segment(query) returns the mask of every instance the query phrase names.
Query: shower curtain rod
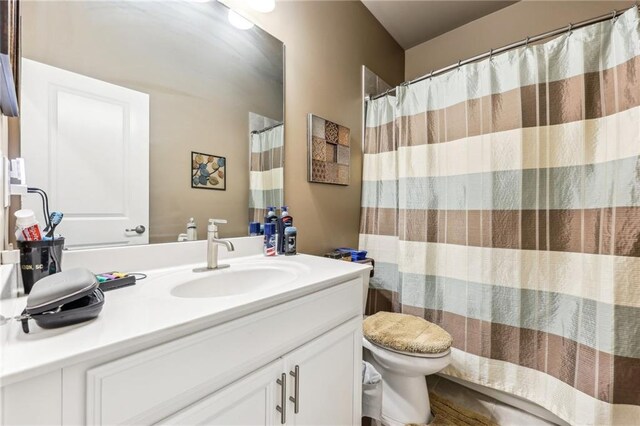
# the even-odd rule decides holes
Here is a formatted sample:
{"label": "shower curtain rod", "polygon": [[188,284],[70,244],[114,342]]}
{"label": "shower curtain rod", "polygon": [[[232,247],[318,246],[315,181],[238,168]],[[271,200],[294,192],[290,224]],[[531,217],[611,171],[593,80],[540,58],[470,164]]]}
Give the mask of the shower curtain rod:
{"label": "shower curtain rod", "polygon": [[[610,13],[586,20],[534,36],[496,49],[492,49],[488,52],[480,54],[465,60],[461,60],[449,66],[445,67],[409,81],[401,83],[401,86],[407,86],[448,72],[458,68],[463,65],[475,62],[492,56],[501,53],[542,40],[570,31],[593,24],[605,21],[609,19],[615,20],[617,16],[634,7],[640,7],[637,1],[636,4],[626,9],[618,10],[614,10]],[[387,95],[392,92],[395,92],[396,88],[392,88],[380,94],[370,97],[371,100],[378,99]]]}
{"label": "shower curtain rod", "polygon": [[285,123],[278,123],[260,130],[256,130],[249,133],[253,134],[259,134],[275,128],[284,124]]}

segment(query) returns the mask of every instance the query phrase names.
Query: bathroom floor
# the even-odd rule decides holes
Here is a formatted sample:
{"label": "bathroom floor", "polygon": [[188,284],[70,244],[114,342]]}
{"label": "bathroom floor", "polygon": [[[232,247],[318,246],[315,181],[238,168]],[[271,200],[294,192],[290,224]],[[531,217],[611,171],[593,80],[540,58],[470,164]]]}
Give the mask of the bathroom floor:
{"label": "bathroom floor", "polygon": [[554,424],[512,406],[503,403],[495,399],[465,387],[459,384],[436,375],[427,376],[428,387],[430,391],[463,407],[483,415],[491,419],[502,426],[527,426],[550,425]]}

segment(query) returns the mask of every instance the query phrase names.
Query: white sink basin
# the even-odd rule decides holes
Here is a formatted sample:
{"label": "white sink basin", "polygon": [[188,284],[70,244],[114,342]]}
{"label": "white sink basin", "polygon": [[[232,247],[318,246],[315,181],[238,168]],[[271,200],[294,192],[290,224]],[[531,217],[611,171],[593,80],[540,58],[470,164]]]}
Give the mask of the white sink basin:
{"label": "white sink basin", "polygon": [[250,265],[234,264],[229,268],[208,272],[194,273],[193,278],[176,286],[171,289],[171,295],[182,298],[215,298],[235,296],[259,290],[267,289],[292,282],[300,276],[300,271],[287,265]]}

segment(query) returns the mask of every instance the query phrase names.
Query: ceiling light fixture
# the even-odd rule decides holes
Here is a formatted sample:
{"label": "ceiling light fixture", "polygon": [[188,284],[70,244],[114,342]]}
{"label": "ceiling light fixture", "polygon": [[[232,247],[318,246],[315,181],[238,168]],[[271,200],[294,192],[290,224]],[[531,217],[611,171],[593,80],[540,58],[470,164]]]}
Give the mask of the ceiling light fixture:
{"label": "ceiling light fixture", "polygon": [[247,30],[253,28],[254,24],[233,10],[230,9],[228,13],[228,19],[231,24],[235,27],[242,30]]}
{"label": "ceiling light fixture", "polygon": [[266,13],[272,12],[275,8],[276,4],[275,5],[275,0],[248,0],[248,3],[251,8],[259,12]]}

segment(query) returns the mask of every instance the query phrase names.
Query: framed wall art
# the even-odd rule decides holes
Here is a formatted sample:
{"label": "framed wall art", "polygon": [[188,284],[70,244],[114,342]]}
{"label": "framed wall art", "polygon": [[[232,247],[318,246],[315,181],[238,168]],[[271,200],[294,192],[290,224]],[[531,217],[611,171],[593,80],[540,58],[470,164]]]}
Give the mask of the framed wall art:
{"label": "framed wall art", "polygon": [[341,185],[349,185],[350,173],[350,129],[346,127],[309,113],[308,120],[308,181],[311,182]]}
{"label": "framed wall art", "polygon": [[191,179],[191,187],[199,189],[226,190],[226,159],[225,157],[197,152],[191,152],[191,168],[192,172]]}

